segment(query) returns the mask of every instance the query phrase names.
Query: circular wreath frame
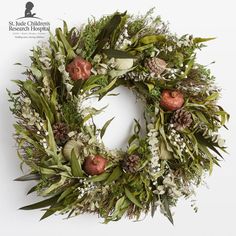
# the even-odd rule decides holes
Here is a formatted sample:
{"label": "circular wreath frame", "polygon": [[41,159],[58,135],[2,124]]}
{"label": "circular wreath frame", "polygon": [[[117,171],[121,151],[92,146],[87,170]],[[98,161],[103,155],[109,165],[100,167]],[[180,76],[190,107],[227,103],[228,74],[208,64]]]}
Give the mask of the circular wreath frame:
{"label": "circular wreath frame", "polygon": [[[18,181],[36,180],[37,184],[30,189],[29,193],[35,192],[48,199],[20,208],[25,210],[38,209],[46,209],[43,219],[57,212],[63,214],[68,213],[68,217],[87,212],[99,214],[107,222],[120,219],[124,215],[137,219],[143,214],[151,211],[152,217],[158,206],[173,224],[171,207],[175,206],[180,197],[188,198],[194,195],[194,190],[202,181],[205,173],[211,172],[214,164],[219,165],[220,150],[225,151],[223,141],[218,134],[219,127],[225,126],[229,116],[217,103],[220,94],[214,83],[214,78],[207,67],[196,62],[196,50],[201,49],[206,41],[214,38],[197,38],[190,35],[178,36],[170,32],[167,25],[161,20],[160,16],[154,17],[151,10],[144,15],[137,16],[116,12],[99,20],[93,19],[79,29],[73,28],[69,30],[65,21],[62,29],[58,27],[48,40],[33,49],[31,58],[32,64],[24,73],[27,77],[26,81],[14,80],[19,89],[16,93],[9,92],[12,112],[18,120],[15,125],[18,154],[23,163],[29,167],[29,174],[19,177]],[[106,108],[100,110],[84,106],[84,101],[92,96],[97,96],[100,100],[117,86],[125,86],[134,92],[145,104],[145,128],[135,119],[134,130],[129,139],[126,150],[108,150],[101,140],[113,118],[105,122],[102,128],[98,130],[92,118]],[[141,128],[147,132],[145,136],[140,135]]]}

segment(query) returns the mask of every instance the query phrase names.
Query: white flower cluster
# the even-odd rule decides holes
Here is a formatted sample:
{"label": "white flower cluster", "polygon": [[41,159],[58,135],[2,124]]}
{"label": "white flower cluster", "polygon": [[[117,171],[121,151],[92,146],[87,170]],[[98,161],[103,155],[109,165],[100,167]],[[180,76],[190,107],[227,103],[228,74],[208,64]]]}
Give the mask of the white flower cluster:
{"label": "white flower cluster", "polygon": [[107,63],[102,63],[102,56],[98,54],[94,57],[93,62],[94,64],[92,69],[91,72],[95,75],[103,75],[107,74],[107,73],[109,66],[109,62]]}
{"label": "white flower cluster", "polygon": [[193,44],[193,36],[191,35],[186,35],[182,37],[181,38],[181,39],[176,41],[176,45],[179,47],[183,47],[190,46]]}
{"label": "white flower cluster", "polygon": [[193,37],[190,35],[186,35],[182,37],[179,39],[177,36],[173,35],[172,40],[174,43],[174,44],[170,46],[171,45],[167,45],[160,50],[166,52],[164,53],[169,53],[177,49],[178,48],[190,46],[193,44]]}
{"label": "white flower cluster", "polygon": [[166,72],[167,74],[166,78],[169,80],[175,80],[176,79],[178,75],[180,70],[175,68],[166,68]]}
{"label": "white flower cluster", "polygon": [[122,49],[131,44],[131,41],[129,37],[128,30],[127,31],[128,24],[125,24],[124,27],[123,31],[120,35],[116,43],[116,49]]}
{"label": "white flower cluster", "polygon": [[147,135],[148,137],[147,141],[149,145],[149,149],[152,155],[152,157],[150,165],[150,171],[155,173],[159,171],[160,171],[159,154],[159,142],[158,137],[159,133],[158,132],[155,128],[153,123],[149,123],[147,128],[148,128],[149,131]]}
{"label": "white flower cluster", "polygon": [[[203,132],[203,136],[207,138],[210,138],[213,142],[218,144],[220,148],[225,146],[225,139],[224,139],[216,132],[208,128],[208,127],[205,123],[201,122],[199,125],[199,129]],[[214,126],[219,126],[220,128],[220,123],[216,121],[215,122]]]}
{"label": "white flower cluster", "polygon": [[71,83],[71,79],[68,72],[66,71],[65,62],[65,57],[61,52],[57,52],[55,58],[58,63],[59,64],[58,69],[62,75],[62,77],[63,81],[66,86],[68,92],[70,93],[70,92],[73,87],[73,85]]}
{"label": "white flower cluster", "polygon": [[48,70],[50,70],[52,66],[51,65],[51,58],[48,56],[51,52],[51,50],[48,43],[43,41],[41,41],[40,43],[39,41],[41,56],[40,54],[39,60],[42,64],[43,69]]}
{"label": "white flower cluster", "polygon": [[167,137],[172,145],[175,146],[178,153],[179,154],[183,153],[184,152],[188,152],[189,150],[187,148],[186,144],[184,140],[179,133],[180,132],[178,132],[174,129],[174,125],[172,124],[170,124],[168,128],[169,132]]}
{"label": "white flower cluster", "polygon": [[44,148],[45,149],[49,148],[48,147],[48,144],[46,139],[44,138],[39,141],[40,143]]}
{"label": "white flower cluster", "polygon": [[41,90],[44,94],[46,97],[50,99],[51,92],[50,85],[50,81],[48,77],[46,76],[45,76],[42,81],[43,81],[43,88]]}
{"label": "white flower cluster", "polygon": [[168,193],[168,195],[174,198],[178,198],[182,196],[182,192],[179,189],[179,188],[175,182],[174,175],[173,173],[169,173],[164,179],[162,185],[158,185],[156,180],[152,183],[156,186],[156,190],[153,191],[154,194],[162,195],[166,193]]}
{"label": "white flower cluster", "polygon": [[39,122],[40,124],[40,119],[41,119],[39,115],[40,114],[36,112],[36,111],[32,109],[30,105],[31,105],[31,100],[27,97],[22,100],[22,115],[27,121],[27,125],[31,126],[36,125],[38,127],[40,127]]}
{"label": "white flower cluster", "polygon": [[78,197],[79,199],[83,197],[86,194],[90,194],[92,190],[94,190],[96,187],[93,183],[88,181],[88,180],[81,178],[79,181],[79,183],[82,185],[78,187],[79,193]]}
{"label": "white flower cluster", "polygon": [[[180,66],[179,64],[180,68],[167,68],[166,71],[167,76],[165,77],[169,80],[174,80],[179,76],[183,76],[185,72],[185,71],[188,67],[188,65],[186,65],[180,64]],[[187,78],[187,76],[183,77],[186,78]],[[182,87],[181,88],[182,90]]]}

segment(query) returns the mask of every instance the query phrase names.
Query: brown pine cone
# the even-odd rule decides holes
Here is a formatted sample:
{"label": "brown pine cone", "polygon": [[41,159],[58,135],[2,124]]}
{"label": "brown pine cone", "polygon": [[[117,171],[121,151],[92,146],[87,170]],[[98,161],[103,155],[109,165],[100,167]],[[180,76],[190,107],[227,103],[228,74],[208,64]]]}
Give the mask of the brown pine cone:
{"label": "brown pine cone", "polygon": [[183,109],[178,109],[180,110],[175,111],[172,118],[171,119],[171,123],[172,123],[174,128],[179,131],[181,131],[186,128],[190,127],[190,124],[191,126],[193,120],[192,119],[191,113]]}
{"label": "brown pine cone", "polygon": [[165,71],[167,64],[165,61],[159,58],[155,57],[151,58],[146,59],[145,63],[145,67],[149,69],[150,71],[151,72],[155,74],[155,75],[159,75],[163,73]]}
{"label": "brown pine cone", "polygon": [[123,161],[122,166],[124,171],[128,173],[133,173],[137,172],[137,171],[140,166],[140,157],[137,155],[132,155],[125,157],[125,159]]}
{"label": "brown pine cone", "polygon": [[63,145],[68,139],[68,135],[69,129],[67,125],[67,124],[60,122],[56,123],[55,123],[52,128],[53,130],[54,137],[57,144],[59,145]]}

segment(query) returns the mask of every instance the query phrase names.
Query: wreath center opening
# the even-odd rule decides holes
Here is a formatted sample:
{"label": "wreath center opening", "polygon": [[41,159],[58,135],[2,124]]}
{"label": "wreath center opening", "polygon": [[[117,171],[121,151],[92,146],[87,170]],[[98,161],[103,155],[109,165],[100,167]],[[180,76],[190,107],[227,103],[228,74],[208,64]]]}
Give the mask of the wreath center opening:
{"label": "wreath center opening", "polygon": [[143,128],[140,133],[142,135],[145,131],[145,121],[143,116],[145,107],[143,102],[137,98],[135,94],[129,89],[124,86],[119,86],[113,90],[107,95],[100,100],[97,98],[92,97],[85,101],[84,105],[97,110],[98,114],[93,116],[93,121],[98,129],[102,129],[106,121],[113,119],[106,131],[102,139],[105,145],[106,146],[111,149],[123,149],[123,150],[127,148],[128,142],[130,135],[133,131],[134,125],[134,120],[137,120]]}

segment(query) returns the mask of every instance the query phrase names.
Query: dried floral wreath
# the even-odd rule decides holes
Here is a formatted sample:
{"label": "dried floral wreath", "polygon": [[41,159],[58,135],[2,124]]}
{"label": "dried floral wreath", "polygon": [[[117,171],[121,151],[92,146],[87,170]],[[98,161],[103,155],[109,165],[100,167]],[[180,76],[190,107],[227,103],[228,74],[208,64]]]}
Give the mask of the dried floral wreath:
{"label": "dried floral wreath", "polygon": [[[225,151],[224,142],[218,135],[219,128],[223,126],[230,116],[216,103],[219,96],[219,90],[214,84],[214,78],[207,67],[196,62],[196,50],[204,47],[203,43],[214,38],[195,38],[190,35],[178,36],[169,32],[168,27],[159,17],[154,17],[151,9],[146,15],[132,16],[125,13],[121,14],[117,12],[98,20],[92,19],[83,27],[69,30],[65,21],[63,29],[57,27],[55,35],[51,34],[48,42],[40,44],[32,50],[31,65],[24,73],[27,77],[26,81],[18,80],[14,81],[20,89],[15,93],[9,92],[12,112],[18,120],[15,125],[18,154],[23,163],[30,167],[29,173],[15,180],[21,181],[36,180],[37,184],[29,191],[48,198],[40,202],[20,208],[26,210],[42,208],[45,212],[43,219],[57,212],[71,217],[83,213],[95,213],[102,217],[106,222],[119,220],[125,215],[136,220],[150,211],[153,216],[157,208],[173,223],[171,210],[181,196],[187,198],[194,195],[194,189],[203,182],[204,173],[211,172],[214,164],[219,165],[220,151]],[[93,117],[103,111],[84,105],[84,101],[92,96],[101,99],[117,86],[125,86],[135,93],[145,104],[145,128],[135,119],[134,130],[127,145],[127,150],[108,150],[102,142],[102,138],[112,119],[108,120],[100,130],[93,122]],[[141,127],[147,131],[145,136],[140,135]]]}

